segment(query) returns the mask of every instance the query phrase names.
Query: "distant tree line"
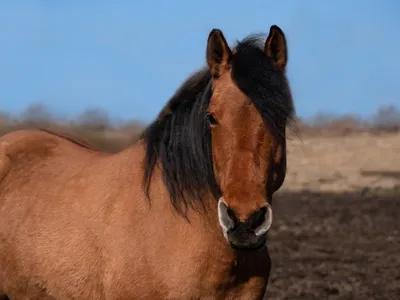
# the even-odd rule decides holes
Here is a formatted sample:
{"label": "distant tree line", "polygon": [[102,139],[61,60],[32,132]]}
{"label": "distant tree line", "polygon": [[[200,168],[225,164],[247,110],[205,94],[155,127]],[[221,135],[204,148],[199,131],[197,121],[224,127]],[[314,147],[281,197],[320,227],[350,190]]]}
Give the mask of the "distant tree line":
{"label": "distant tree line", "polygon": [[[0,135],[19,128],[28,128],[42,127],[54,130],[66,132],[83,137],[90,142],[104,149],[112,151],[117,151],[135,140],[146,125],[134,120],[126,122],[119,122],[112,119],[106,111],[98,108],[88,108],[72,119],[68,119],[63,116],[57,116],[49,111],[43,104],[33,104],[28,107],[19,115],[12,115],[0,111]],[[300,134],[344,135],[354,132],[393,132],[400,131],[400,109],[393,105],[386,105],[380,107],[373,115],[366,119],[360,118],[354,115],[345,115],[339,116],[323,113],[316,114],[312,119],[308,120],[297,117],[294,123]]]}

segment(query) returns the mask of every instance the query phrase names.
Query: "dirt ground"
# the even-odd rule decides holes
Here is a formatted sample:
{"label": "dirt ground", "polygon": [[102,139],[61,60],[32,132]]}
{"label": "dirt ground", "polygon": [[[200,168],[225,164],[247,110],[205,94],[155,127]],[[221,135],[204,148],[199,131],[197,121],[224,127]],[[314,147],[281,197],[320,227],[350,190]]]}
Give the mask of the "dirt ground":
{"label": "dirt ground", "polygon": [[277,194],[273,203],[274,213],[274,222],[270,231],[269,249],[273,265],[266,299],[395,299],[400,300],[400,133],[376,134],[369,132],[337,137],[321,136],[304,137],[291,136],[288,145],[288,171],[284,185]]}
{"label": "dirt ground", "polygon": [[400,190],[377,190],[362,195],[358,193],[347,193],[337,194],[304,192],[298,193],[281,193],[276,196],[273,203],[274,213],[274,220],[269,237],[269,249],[273,265],[267,290],[266,299],[377,299],[400,299]]}

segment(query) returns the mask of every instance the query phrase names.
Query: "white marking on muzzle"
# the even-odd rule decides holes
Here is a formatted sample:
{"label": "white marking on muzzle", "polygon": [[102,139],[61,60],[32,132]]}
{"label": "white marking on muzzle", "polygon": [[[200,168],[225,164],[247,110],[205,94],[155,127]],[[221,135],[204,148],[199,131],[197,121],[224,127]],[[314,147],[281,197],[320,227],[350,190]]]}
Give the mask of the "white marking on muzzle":
{"label": "white marking on muzzle", "polygon": [[219,223],[223,230],[224,235],[226,236],[226,233],[231,229],[234,227],[234,223],[232,219],[229,217],[228,212],[228,207],[224,201],[222,196],[218,201],[218,215]]}
{"label": "white marking on muzzle", "polygon": [[270,205],[268,203],[266,206],[267,209],[265,215],[264,221],[259,227],[255,229],[255,234],[256,236],[260,236],[264,234],[268,231],[272,224],[273,218],[272,209]]}

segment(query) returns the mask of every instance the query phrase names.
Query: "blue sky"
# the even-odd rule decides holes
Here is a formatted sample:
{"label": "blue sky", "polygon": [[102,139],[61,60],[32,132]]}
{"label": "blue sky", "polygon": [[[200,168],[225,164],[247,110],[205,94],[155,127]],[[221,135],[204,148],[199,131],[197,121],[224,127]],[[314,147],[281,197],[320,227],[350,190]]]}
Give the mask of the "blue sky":
{"label": "blue sky", "polygon": [[288,76],[291,84],[297,112],[300,116],[309,117],[320,111],[335,114],[354,113],[364,116],[371,115],[381,104],[393,104],[400,106],[399,72],[400,68],[400,0],[289,0],[285,1],[253,0],[250,5],[243,1],[185,1],[179,0],[157,1],[27,0],[1,0],[0,5],[0,111],[19,113],[32,103],[43,103],[55,112],[67,115],[79,114],[86,108],[100,108],[106,110],[111,116],[124,119],[152,120],[175,90],[187,76],[205,63],[205,51],[207,35],[212,28],[221,28],[230,44],[251,33],[268,32],[270,25],[276,24],[284,30],[288,40],[289,54]]}

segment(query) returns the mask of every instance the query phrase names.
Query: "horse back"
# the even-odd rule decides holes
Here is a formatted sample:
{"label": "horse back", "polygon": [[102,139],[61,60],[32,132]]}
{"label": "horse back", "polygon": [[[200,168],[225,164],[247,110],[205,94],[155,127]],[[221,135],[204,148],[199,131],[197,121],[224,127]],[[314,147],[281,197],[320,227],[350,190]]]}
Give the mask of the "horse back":
{"label": "horse back", "polygon": [[[83,163],[100,155],[108,155],[97,150],[88,144],[72,137],[67,134],[54,133],[50,131],[38,129],[32,129],[28,130],[20,130],[12,132],[0,137],[0,181],[10,169],[23,171],[20,178],[22,180],[28,180],[32,173],[26,171],[39,166],[41,170],[53,170],[54,173],[59,173],[59,169],[63,168],[67,165],[73,168],[77,168]],[[35,178],[36,182],[40,184],[40,178]]]}

